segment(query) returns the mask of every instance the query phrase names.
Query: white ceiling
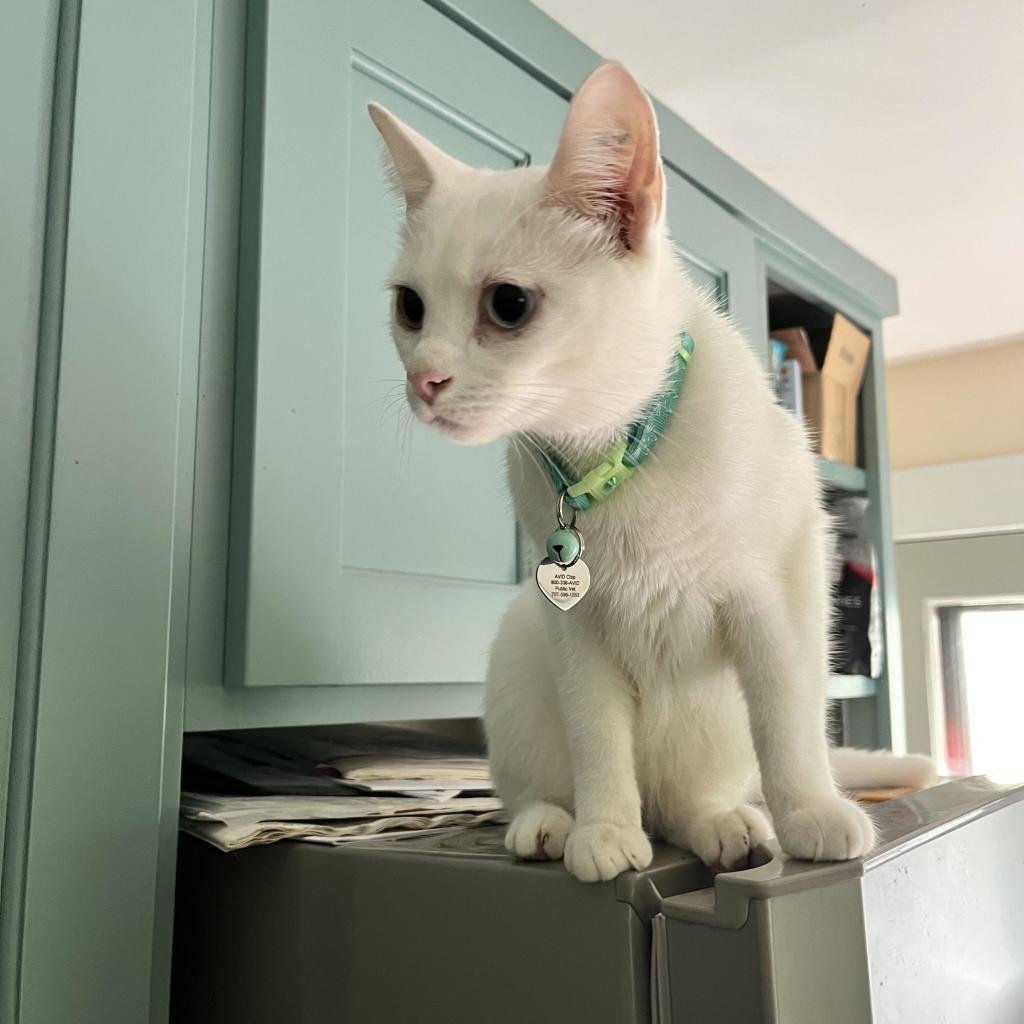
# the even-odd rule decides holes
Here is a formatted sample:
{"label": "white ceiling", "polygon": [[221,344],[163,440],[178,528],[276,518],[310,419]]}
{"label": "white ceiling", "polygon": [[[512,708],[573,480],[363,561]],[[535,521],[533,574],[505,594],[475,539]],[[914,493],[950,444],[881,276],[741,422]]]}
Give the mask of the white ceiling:
{"label": "white ceiling", "polygon": [[902,358],[1024,334],[1024,0],[710,0],[535,0],[536,4],[605,57],[621,60],[655,96],[750,170],[898,279],[902,313],[886,323],[887,358]]}

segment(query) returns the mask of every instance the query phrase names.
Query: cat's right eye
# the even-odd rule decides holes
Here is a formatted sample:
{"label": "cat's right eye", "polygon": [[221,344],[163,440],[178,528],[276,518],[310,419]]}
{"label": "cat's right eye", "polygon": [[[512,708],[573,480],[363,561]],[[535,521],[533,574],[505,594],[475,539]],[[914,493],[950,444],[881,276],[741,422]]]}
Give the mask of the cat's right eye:
{"label": "cat's right eye", "polygon": [[499,282],[486,289],[484,293],[484,312],[491,323],[503,330],[510,331],[522,326],[530,319],[535,307],[535,300],[532,292],[516,284],[505,282]]}
{"label": "cat's right eye", "polygon": [[396,290],[396,317],[399,323],[408,330],[417,331],[422,328],[425,315],[425,306],[423,300],[417,292],[406,286],[399,286]]}

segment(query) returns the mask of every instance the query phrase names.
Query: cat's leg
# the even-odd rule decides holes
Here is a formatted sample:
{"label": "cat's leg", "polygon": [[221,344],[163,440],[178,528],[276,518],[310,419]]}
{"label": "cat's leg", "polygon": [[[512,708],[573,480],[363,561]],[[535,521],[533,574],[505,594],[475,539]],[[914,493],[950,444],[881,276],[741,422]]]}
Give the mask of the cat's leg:
{"label": "cat's leg", "polygon": [[484,717],[491,770],[498,793],[512,816],[505,840],[506,849],[518,858],[530,860],[560,859],[574,822],[572,816],[572,774],[555,691],[555,651],[531,588],[522,590],[507,613],[493,647],[487,681]]}
{"label": "cat's leg", "polygon": [[643,700],[637,738],[638,773],[651,829],[674,845],[693,851],[707,866],[730,871],[747,867],[751,849],[772,835],[764,813],[750,802],[757,789],[756,766],[744,702],[733,671],[720,665],[711,664],[689,670],[685,682],[675,681],[660,700]]}
{"label": "cat's leg", "polygon": [[582,881],[610,880],[629,868],[642,869],[649,865],[653,851],[641,823],[641,804],[634,763],[635,691],[620,669],[605,652],[594,628],[581,616],[560,636],[561,666],[556,682],[573,772],[576,825],[568,839],[564,853],[567,868]]}
{"label": "cat's leg", "polygon": [[742,591],[730,600],[723,622],[747,701],[752,733],[761,770],[763,790],[781,846],[794,857],[811,860],[844,860],[866,855],[875,843],[872,823],[862,809],[836,792],[828,759],[826,733],[828,594],[826,582],[824,545],[809,528],[803,546],[773,579],[752,574]]}
{"label": "cat's leg", "polygon": [[609,880],[630,867],[647,867],[653,852],[641,826],[640,800],[633,766],[633,695],[627,680],[588,635],[586,621],[579,618],[557,648],[537,594],[527,586],[509,609],[494,646],[488,678],[485,717],[491,766],[497,790],[514,817],[505,839],[510,852],[527,859],[565,857],[567,868],[584,881]]}

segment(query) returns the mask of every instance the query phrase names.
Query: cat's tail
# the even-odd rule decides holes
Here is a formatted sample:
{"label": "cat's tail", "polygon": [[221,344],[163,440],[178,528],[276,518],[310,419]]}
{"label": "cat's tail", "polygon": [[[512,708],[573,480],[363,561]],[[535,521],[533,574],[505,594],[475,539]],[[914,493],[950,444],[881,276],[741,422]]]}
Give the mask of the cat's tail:
{"label": "cat's tail", "polygon": [[935,765],[931,758],[921,754],[897,755],[887,751],[873,751],[843,747],[830,749],[830,761],[835,781],[841,788],[849,790],[900,787],[924,788],[935,783],[937,777]]}

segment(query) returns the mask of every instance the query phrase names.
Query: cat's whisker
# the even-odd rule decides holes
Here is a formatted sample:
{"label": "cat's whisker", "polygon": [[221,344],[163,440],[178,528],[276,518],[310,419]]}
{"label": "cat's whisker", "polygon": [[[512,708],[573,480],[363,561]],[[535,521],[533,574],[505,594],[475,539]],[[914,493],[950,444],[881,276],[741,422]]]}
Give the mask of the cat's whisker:
{"label": "cat's whisker", "polygon": [[537,469],[540,474],[544,476],[546,472],[538,456],[533,449],[536,448],[538,452],[541,450],[526,434],[513,435],[509,438],[515,443],[520,450],[527,456]]}
{"label": "cat's whisker", "polygon": [[413,438],[412,434],[414,419],[407,405],[403,412],[402,418],[403,428],[400,447],[399,468],[400,475],[407,477],[411,463],[412,445]]}
{"label": "cat's whisker", "polygon": [[529,462],[533,463],[539,472],[543,472],[542,468],[536,456],[531,450],[529,445],[521,435],[511,434],[508,439],[513,449],[519,456],[519,475],[520,485],[525,481],[525,470]]}
{"label": "cat's whisker", "polygon": [[389,412],[396,407],[407,404],[407,400],[405,394],[397,394],[382,397],[376,400],[376,404],[380,405],[384,412]]}
{"label": "cat's whisker", "polygon": [[397,423],[403,414],[408,408],[406,403],[402,402],[395,402],[390,405],[381,412],[379,423],[381,427],[386,421],[392,417],[396,418]]}

